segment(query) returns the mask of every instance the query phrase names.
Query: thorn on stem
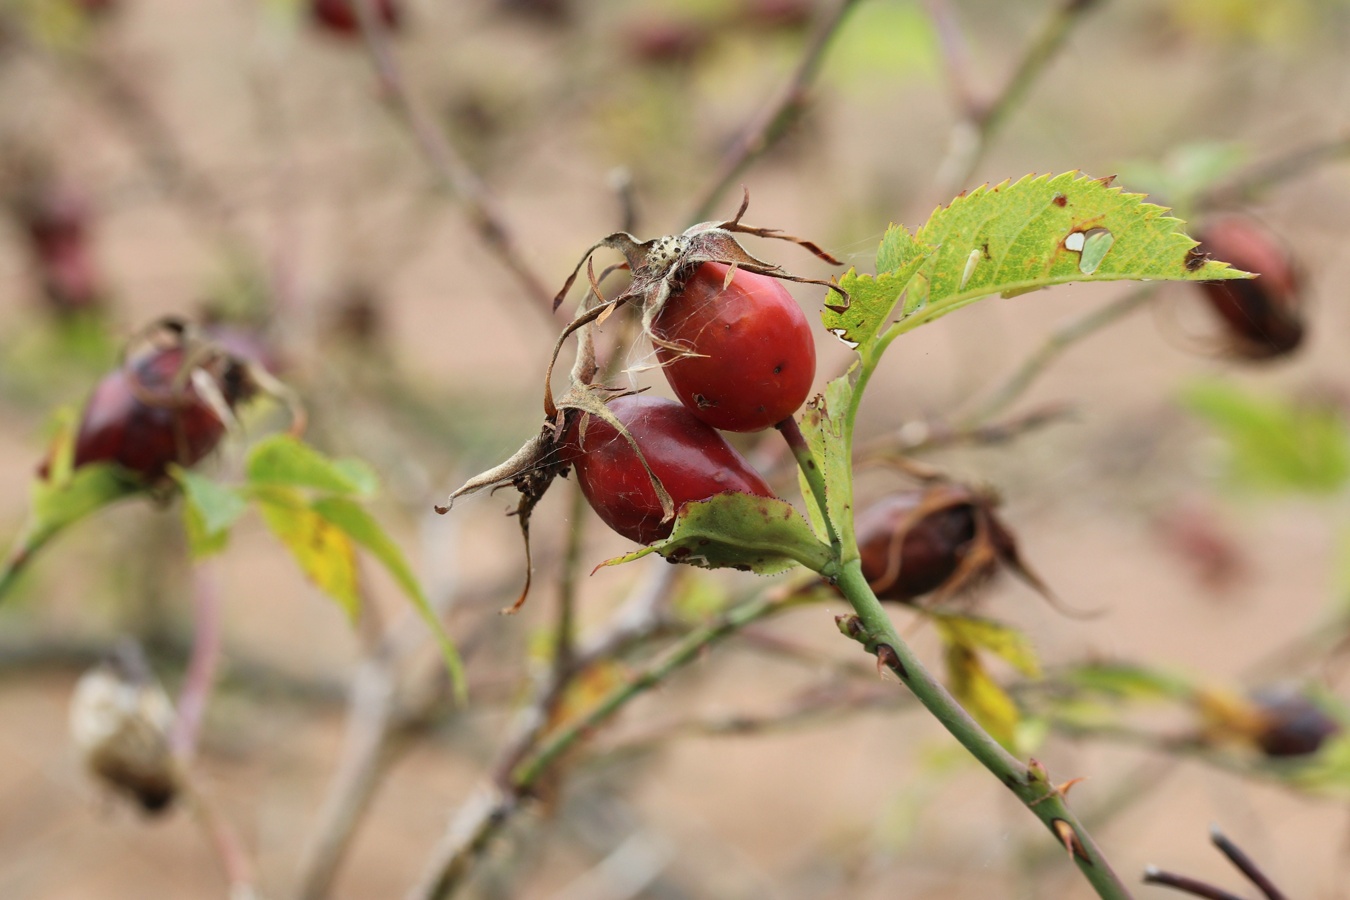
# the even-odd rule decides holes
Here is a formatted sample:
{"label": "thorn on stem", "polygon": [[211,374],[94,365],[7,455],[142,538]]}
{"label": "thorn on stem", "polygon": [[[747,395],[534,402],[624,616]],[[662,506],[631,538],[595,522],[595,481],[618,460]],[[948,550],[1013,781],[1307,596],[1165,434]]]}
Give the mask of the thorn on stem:
{"label": "thorn on stem", "polygon": [[1068,852],[1071,858],[1076,857],[1083,862],[1092,864],[1074,828],[1067,820],[1060,818],[1052,819],[1051,825],[1058,838]]}

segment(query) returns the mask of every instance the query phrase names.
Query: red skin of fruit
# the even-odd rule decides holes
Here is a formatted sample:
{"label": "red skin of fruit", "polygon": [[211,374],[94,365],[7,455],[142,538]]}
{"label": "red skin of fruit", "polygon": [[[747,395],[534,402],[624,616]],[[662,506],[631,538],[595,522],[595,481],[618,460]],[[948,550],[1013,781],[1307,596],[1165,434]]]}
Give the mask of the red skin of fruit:
{"label": "red skin of fruit", "polygon": [[[132,379],[137,379],[145,391],[167,397],[176,374],[183,363],[183,348],[170,346],[107,375],[99,382],[85,407],[76,440],[73,463],[75,467],[97,462],[114,462],[152,482],[162,479],[170,462],[190,467],[210,453],[225,434],[225,426],[190,384],[177,394],[182,404],[179,408],[147,404],[133,394]],[[221,390],[231,404],[235,398],[227,384]],[[47,467],[45,463],[40,474],[45,477]]]}
{"label": "red skin of fruit", "polygon": [[[334,34],[350,37],[360,33],[360,25],[353,3],[357,0],[312,0],[310,8],[311,17],[314,22]],[[373,0],[373,5],[379,19],[388,29],[395,30],[401,25],[402,15],[396,0]]]}
{"label": "red skin of fruit", "polygon": [[879,599],[909,602],[940,587],[955,573],[976,535],[975,509],[972,504],[962,503],[935,510],[910,525],[900,544],[900,565],[898,573],[889,583],[882,583],[887,574],[894,536],[924,499],[924,491],[911,491],[892,495],[877,502],[858,515],[855,526],[864,576],[873,587]]}
{"label": "red skin of fruit", "polygon": [[62,185],[52,185],[35,193],[24,205],[21,214],[45,295],[58,312],[71,312],[98,307],[102,301],[102,293],[89,237],[90,210],[83,196],[75,189]]}
{"label": "red skin of fruit", "polygon": [[[637,395],[613,399],[607,406],[642,450],[643,457],[669,494],[677,513],[686,503],[707,499],[722,492],[737,492],[773,498],[773,491],[745,460],[720,434],[690,414],[681,404],[666,399]],[[633,447],[609,423],[590,415],[583,436],[579,424],[570,429],[563,452],[575,468],[582,491],[599,517],[617,533],[645,545],[670,535],[674,519],[662,522],[663,512],[655,490]]]}
{"label": "red skin of fruit", "polygon": [[677,352],[658,346],[655,351],[674,393],[699,419],[719,429],[736,432],[753,432],[772,426],[796,413],[808,396],[815,376],[815,343],[803,311],[777,279],[738,269],[729,286],[722,289],[729,266],[705,262],[686,280],[681,290],[673,292],[653,322],[652,332],[662,340],[684,347],[702,356],[682,358]]}
{"label": "red skin of fruit", "polygon": [[1236,217],[1228,217],[1209,223],[1199,236],[1200,250],[1239,269],[1259,274],[1257,279],[1200,283],[1210,305],[1225,323],[1233,352],[1248,359],[1266,359],[1290,354],[1301,344],[1304,333],[1299,273],[1287,252],[1273,237],[1251,221]]}

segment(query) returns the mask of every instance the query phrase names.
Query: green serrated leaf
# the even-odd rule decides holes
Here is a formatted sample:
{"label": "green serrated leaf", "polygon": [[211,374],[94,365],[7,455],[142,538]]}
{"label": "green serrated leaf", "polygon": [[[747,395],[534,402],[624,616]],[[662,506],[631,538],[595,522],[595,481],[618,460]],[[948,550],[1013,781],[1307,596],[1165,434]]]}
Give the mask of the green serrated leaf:
{"label": "green serrated leaf", "polygon": [[240,491],[176,465],[170,465],[169,472],[182,489],[184,518],[191,554],[198,559],[220,552],[227,546],[229,530],[247,508],[247,501]]}
{"label": "green serrated leaf", "polygon": [[1074,171],[1055,176],[1028,176],[1018,181],[983,186],[939,209],[914,236],[919,245],[938,248],[917,271],[908,290],[904,318],[896,328],[904,332],[990,295],[1012,295],[1075,281],[1154,280],[1200,281],[1250,277],[1220,261],[1207,260],[1198,265],[1187,254],[1197,243],[1179,230],[1183,223],[1144,198]]}
{"label": "green serrated leaf", "polygon": [[1012,751],[1020,719],[1020,712],[1011,697],[989,674],[973,651],[958,644],[948,644],[945,655],[949,685],[952,694],[995,740]]}
{"label": "green serrated leaf", "polygon": [[370,496],[377,490],[378,480],[372,470],[361,461],[352,459],[333,460],[291,435],[279,434],[261,440],[249,453],[246,470],[250,485],[301,488],[342,495]]}
{"label": "green serrated leaf", "polygon": [[1334,408],[1307,405],[1250,394],[1237,387],[1216,381],[1193,383],[1182,393],[1182,402],[1224,436],[1229,449],[1228,469],[1231,479],[1240,486],[1257,489],[1328,493],[1341,489],[1350,478],[1350,434],[1342,417]]}
{"label": "green serrated leaf", "polygon": [[826,329],[851,346],[863,351],[874,342],[878,334],[887,325],[897,301],[915,273],[925,262],[927,254],[910,257],[893,269],[874,276],[857,274],[853,269],[840,278],[840,285],[850,296],[848,308],[840,312],[825,308],[822,317]]}
{"label": "green serrated leaf", "polygon": [[1027,677],[1036,678],[1041,677],[1041,666],[1034,649],[1025,635],[1013,627],[985,618],[952,614],[934,613],[935,625],[946,643],[958,645],[971,650],[983,649],[1002,659]]}
{"label": "green serrated leaf", "polygon": [[289,487],[266,487],[253,492],[262,518],[272,532],[290,551],[305,574],[315,585],[339,603],[353,622],[360,613],[361,601],[355,549],[348,535],[310,506],[299,491]]}
{"label": "green serrated leaf", "polygon": [[705,500],[686,504],[679,512],[671,535],[667,538],[629,554],[606,561],[603,565],[616,565],[629,562],[655,552],[670,560],[706,568],[734,568],[766,575],[781,572],[800,564],[820,573],[832,563],[830,549],[817,539],[805,519],[786,501],[728,491]]}
{"label": "green serrated leaf", "polygon": [[876,260],[876,272],[880,274],[893,273],[905,268],[916,260],[925,258],[931,254],[933,248],[919,243],[903,225],[891,224],[886,231],[878,248]]}
{"label": "green serrated leaf", "polygon": [[410,598],[438,641],[459,702],[467,702],[467,683],[458,651],[442,626],[412,569],[399,547],[370,513],[354,501],[340,496],[317,499],[311,506],[314,512],[368,550],[388,570],[405,594]]}

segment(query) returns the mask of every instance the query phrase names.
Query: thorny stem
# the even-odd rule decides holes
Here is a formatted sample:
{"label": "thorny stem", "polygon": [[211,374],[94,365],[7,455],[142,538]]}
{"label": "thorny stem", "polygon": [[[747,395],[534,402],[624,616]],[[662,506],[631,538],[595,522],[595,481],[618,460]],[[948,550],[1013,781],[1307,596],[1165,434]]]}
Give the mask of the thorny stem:
{"label": "thorny stem", "polygon": [[423,156],[443,186],[466,206],[471,222],[484,244],[521,283],[532,301],[531,305],[551,318],[553,293],[524,258],[518,248],[504,213],[490,190],[448,141],[441,124],[431,117],[410,88],[388,40],[388,33],[375,11],[373,0],[357,0],[354,4],[363,37],[382,90],[391,107],[406,124]]}
{"label": "thorny stem", "polygon": [[1051,334],[974,412],[963,418],[958,428],[973,429],[995,417],[1015,401],[1051,364],[1076,343],[1124,317],[1147,303],[1157,291],[1157,285],[1142,285],[1107,304],[1072,320]]}
{"label": "thorny stem", "polygon": [[1024,803],[1068,849],[1080,870],[1102,898],[1117,900],[1131,896],[1093,840],[1046,778],[1034,772],[995,741],[925,668],[920,660],[900,637],[862,574],[860,562],[856,559],[844,565],[837,585],[855,609],[856,619],[841,624],[883,664],[888,666],[952,735]]}
{"label": "thorny stem", "polygon": [[817,75],[827,47],[857,0],[834,0],[833,5],[819,15],[801,58],[787,82],[773,101],[764,107],[756,118],[749,122],[722,158],[711,183],[684,221],[694,224],[708,219],[723,193],[745,169],[779,140],[791,124],[805,110],[807,90]]}
{"label": "thorny stem", "polygon": [[939,168],[935,181],[937,191],[944,201],[963,187],[976,170],[992,142],[1010,115],[1023,100],[1029,89],[1059,52],[1074,28],[1082,19],[1084,14],[1099,4],[1102,0],[1059,0],[1059,4],[1044,22],[1040,30],[1023,52],[1011,76],[995,98],[985,106],[965,109],[965,117],[953,131],[949,151]]}

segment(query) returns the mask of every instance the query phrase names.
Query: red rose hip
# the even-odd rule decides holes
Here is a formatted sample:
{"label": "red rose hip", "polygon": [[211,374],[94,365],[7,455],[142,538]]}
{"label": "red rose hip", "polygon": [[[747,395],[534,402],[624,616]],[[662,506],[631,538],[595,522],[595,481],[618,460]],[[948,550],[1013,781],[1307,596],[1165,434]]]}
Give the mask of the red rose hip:
{"label": "red rose hip", "polygon": [[651,324],[655,338],[698,355],[682,356],[679,351],[656,343],[656,353],[668,380],[681,402],[699,419],[716,428],[737,432],[751,432],[770,427],[794,414],[809,395],[815,374],[815,343],[803,311],[776,278],[737,269],[727,284],[728,265],[704,262],[669,297]]}
{"label": "red rose hip", "polygon": [[1272,236],[1248,219],[1231,216],[1210,222],[1197,237],[1201,242],[1198,250],[1260,277],[1249,280],[1230,280],[1199,283],[1207,301],[1223,322],[1230,351],[1236,356],[1253,360],[1270,359],[1291,354],[1301,345],[1304,335],[1300,276],[1287,250]]}
{"label": "red rose hip", "polygon": [[[74,447],[73,467],[99,462],[113,462],[151,482],[164,478],[169,463],[192,466],[214,450],[227,430],[221,413],[192,380],[199,372],[212,382],[220,397],[230,409],[254,393],[254,386],[244,363],[205,345],[189,343],[177,323],[161,324],[145,347],[98,383],[83,411]],[[39,474],[46,478],[48,467],[45,462]]]}
{"label": "red rose hip", "polygon": [[[686,504],[727,492],[738,492],[764,497],[775,496],[767,484],[719,433],[695,417],[681,404],[665,399],[640,395],[616,398],[607,407],[630,434],[654,474],[670,496],[676,513]],[[595,416],[587,416],[585,423],[572,425],[562,451],[575,468],[581,489],[593,509],[606,524],[623,536],[646,545],[670,535],[674,520],[663,521],[662,506],[650,478],[633,447],[612,425]]]}

